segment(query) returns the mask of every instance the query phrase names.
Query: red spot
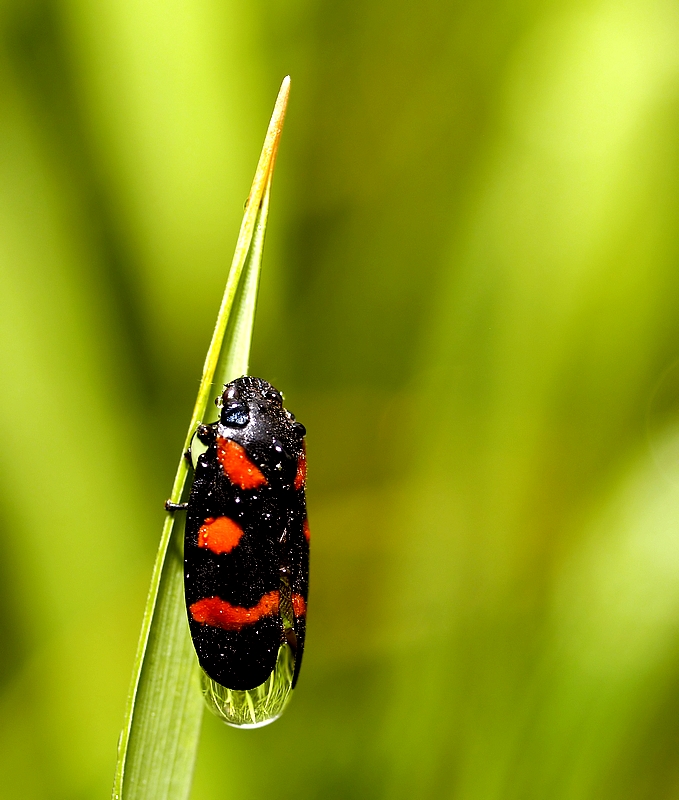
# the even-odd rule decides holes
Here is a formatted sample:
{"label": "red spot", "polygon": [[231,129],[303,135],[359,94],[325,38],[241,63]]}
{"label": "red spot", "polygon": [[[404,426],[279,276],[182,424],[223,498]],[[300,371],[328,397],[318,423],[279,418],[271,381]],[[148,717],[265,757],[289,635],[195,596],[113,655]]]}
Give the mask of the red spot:
{"label": "red spot", "polygon": [[299,617],[306,616],[306,603],[302,595],[293,592],[292,599],[293,611],[295,616]]}
{"label": "red spot", "polygon": [[303,523],[303,531],[304,535],[308,542],[309,540],[310,542],[310,530],[308,520],[306,517]]}
{"label": "red spot", "polygon": [[217,456],[223,468],[224,472],[231,482],[244,490],[255,489],[265,485],[268,481],[258,467],[250,461],[243,447],[232,440],[218,437],[217,442]]}
{"label": "red spot", "polygon": [[294,487],[297,491],[305,486],[307,472],[306,449],[305,444],[303,444],[304,449],[299,457],[296,475],[294,483]]}
{"label": "red spot", "polygon": [[210,517],[205,520],[198,533],[198,547],[205,548],[210,550],[217,555],[230,552],[233,548],[237,546],[243,534],[243,529],[235,522],[227,517],[222,517],[214,518]]}
{"label": "red spot", "polygon": [[[279,591],[273,591],[264,595],[254,607],[246,608],[232,605],[216,596],[202,599],[191,605],[189,610],[193,619],[197,622],[226,630],[237,631],[248,625],[252,625],[265,616],[271,616],[278,613],[279,605]],[[300,595],[293,595],[293,608],[295,608],[295,598]]]}

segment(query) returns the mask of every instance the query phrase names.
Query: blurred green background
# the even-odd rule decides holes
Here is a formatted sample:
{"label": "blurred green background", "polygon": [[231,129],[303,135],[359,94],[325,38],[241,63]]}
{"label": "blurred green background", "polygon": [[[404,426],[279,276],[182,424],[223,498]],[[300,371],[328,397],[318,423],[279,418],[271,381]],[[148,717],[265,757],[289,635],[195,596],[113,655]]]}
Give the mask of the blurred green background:
{"label": "blurred green background", "polygon": [[563,2],[264,0],[3,0],[0,8],[0,797],[24,800],[108,798],[136,640],[162,518],[256,160],[280,79],[291,72],[293,89],[274,188],[252,367],[286,392],[287,404],[308,427],[313,562],[307,655],[293,703],[279,723],[257,732],[236,731],[205,715],[192,800],[451,798],[458,800],[630,800],[679,798],[679,5],[678,0],[567,0]]}

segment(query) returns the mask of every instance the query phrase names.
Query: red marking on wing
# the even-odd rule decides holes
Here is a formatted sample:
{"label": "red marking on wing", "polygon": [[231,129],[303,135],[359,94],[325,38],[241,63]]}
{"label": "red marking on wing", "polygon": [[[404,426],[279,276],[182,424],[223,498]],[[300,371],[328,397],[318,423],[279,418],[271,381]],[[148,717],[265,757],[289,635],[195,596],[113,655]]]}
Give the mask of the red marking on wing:
{"label": "red marking on wing", "polygon": [[[232,605],[216,596],[202,599],[191,605],[189,609],[192,617],[197,622],[226,630],[237,631],[248,625],[252,625],[263,617],[277,614],[279,607],[279,591],[273,591],[264,595],[254,607],[246,608]],[[295,603],[294,598],[299,595],[293,595],[293,608]]]}
{"label": "red marking on wing", "polygon": [[227,517],[222,516],[217,518],[207,518],[199,530],[198,535],[198,546],[209,550],[216,554],[220,554],[227,553],[237,546],[244,532],[242,528],[235,522]]}
{"label": "red marking on wing", "polygon": [[292,597],[292,602],[294,615],[298,617],[306,616],[306,603],[302,595],[293,592]]}
{"label": "red marking on wing", "polygon": [[303,531],[304,535],[308,542],[309,540],[310,542],[310,530],[308,520],[306,517],[303,523]]}
{"label": "red marking on wing", "polygon": [[304,443],[302,452],[299,457],[298,462],[296,475],[294,483],[294,487],[297,491],[305,486],[307,471],[306,448]]}
{"label": "red marking on wing", "polygon": [[217,437],[217,456],[226,475],[232,483],[244,490],[255,489],[267,484],[267,480],[260,470],[248,457],[243,447],[232,440],[221,437]]}

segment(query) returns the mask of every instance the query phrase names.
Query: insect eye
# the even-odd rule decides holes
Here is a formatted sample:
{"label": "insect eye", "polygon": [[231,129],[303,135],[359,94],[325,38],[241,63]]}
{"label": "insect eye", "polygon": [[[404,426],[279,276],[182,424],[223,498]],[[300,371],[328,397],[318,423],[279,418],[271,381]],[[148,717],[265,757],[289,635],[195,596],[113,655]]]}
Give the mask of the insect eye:
{"label": "insect eye", "polygon": [[231,400],[232,401],[237,398],[238,391],[236,386],[227,384],[221,398],[223,403],[225,403]]}
{"label": "insect eye", "polygon": [[243,403],[232,403],[222,408],[221,419],[222,424],[237,427],[243,427],[249,423],[249,410]]}

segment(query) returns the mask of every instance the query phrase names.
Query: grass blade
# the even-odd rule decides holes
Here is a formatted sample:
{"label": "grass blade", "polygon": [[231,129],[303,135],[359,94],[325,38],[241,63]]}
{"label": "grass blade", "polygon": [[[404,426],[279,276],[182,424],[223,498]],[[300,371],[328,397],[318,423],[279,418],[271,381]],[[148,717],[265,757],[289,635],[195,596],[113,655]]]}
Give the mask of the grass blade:
{"label": "grass blade", "polygon": [[[190,638],[184,610],[182,551],[184,516],[167,514],[155,563],[142,626],[124,724],[119,743],[113,794],[114,800],[185,800],[189,795],[204,701],[199,690],[198,667]],[[174,502],[180,502],[185,489],[188,470],[183,453],[189,446],[196,427],[206,417],[208,403],[217,391],[217,385],[244,374],[247,370],[272,175],[289,94],[290,79],[285,77],[278,96],[248,199],[214,332],[205,361],[199,390],[170,498]]]}
{"label": "grass blade", "polygon": [[[257,220],[250,250],[240,283],[227,329],[225,343],[216,370],[210,399],[215,400],[221,393],[223,385],[237,377],[248,374],[250,346],[254,324],[254,317],[256,305],[260,271],[268,213],[271,180],[270,178],[265,190]],[[216,420],[216,405],[208,403],[207,418],[212,413]]]}

